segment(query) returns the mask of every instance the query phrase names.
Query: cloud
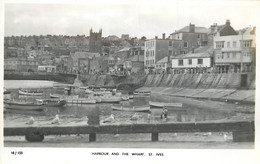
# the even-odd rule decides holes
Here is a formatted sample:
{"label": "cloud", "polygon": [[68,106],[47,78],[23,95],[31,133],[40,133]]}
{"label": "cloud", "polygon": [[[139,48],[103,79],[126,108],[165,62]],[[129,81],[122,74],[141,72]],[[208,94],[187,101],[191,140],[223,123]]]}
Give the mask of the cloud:
{"label": "cloud", "polygon": [[[128,33],[132,36],[152,38],[155,36],[159,36],[163,33],[169,34],[191,23],[200,26],[208,27],[214,23],[222,24],[225,23],[226,19],[230,19],[233,26],[236,29],[255,24],[257,19],[255,13],[257,9],[252,3],[238,2],[240,3],[228,3],[224,2],[218,3],[208,3],[204,1],[201,4],[198,3],[178,2],[167,3],[123,4],[83,4],[85,5],[70,4],[5,4],[5,36],[16,35],[39,35],[52,34],[75,35],[80,34],[88,35],[91,27],[95,31],[102,27],[103,31],[103,36],[114,35],[120,36],[124,33]],[[247,14],[243,14],[245,10]]]}

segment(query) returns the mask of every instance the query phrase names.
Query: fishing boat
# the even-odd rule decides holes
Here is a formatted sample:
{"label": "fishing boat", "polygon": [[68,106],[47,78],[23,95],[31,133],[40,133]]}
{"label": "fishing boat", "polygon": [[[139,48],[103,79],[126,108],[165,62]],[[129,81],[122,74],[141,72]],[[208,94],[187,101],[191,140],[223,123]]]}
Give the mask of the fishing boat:
{"label": "fishing boat", "polygon": [[28,90],[20,89],[19,92],[20,95],[37,96],[42,96],[43,95],[43,91],[33,90]]}
{"label": "fishing boat", "polygon": [[74,98],[70,99],[69,98],[65,100],[68,102],[66,103],[71,104],[95,104],[97,101],[94,99],[86,98],[82,98],[72,99]]}
{"label": "fishing boat", "polygon": [[133,94],[136,95],[150,95],[151,92],[149,91],[134,91]]}
{"label": "fishing boat", "polygon": [[121,101],[121,97],[113,96],[101,96],[100,99],[101,97],[101,102],[104,103],[119,103]]}
{"label": "fishing boat", "polygon": [[110,107],[114,110],[120,111],[135,112],[146,112],[150,111],[150,107],[145,106],[141,107],[130,107],[116,106],[115,106]]}
{"label": "fishing boat", "polygon": [[79,95],[71,95],[57,94],[50,94],[50,98],[54,98],[59,99],[57,98],[62,99],[70,98],[71,100],[71,98],[75,99],[79,98]]}
{"label": "fishing boat", "polygon": [[8,90],[4,88],[4,96],[6,94],[10,94],[11,92],[12,91],[8,91]]}
{"label": "fishing boat", "polygon": [[87,94],[91,94],[95,92],[89,89],[85,89],[85,93]]}
{"label": "fishing boat", "polygon": [[6,109],[22,110],[32,111],[33,110],[39,111],[44,109],[44,107],[45,107],[43,103],[35,102],[22,102],[11,100],[13,101],[4,101],[4,105]]}
{"label": "fishing boat", "polygon": [[66,104],[66,100],[56,99],[36,99],[36,101],[37,101],[44,104],[45,106],[60,107],[67,105]]}
{"label": "fishing boat", "polygon": [[182,107],[182,103],[172,103],[158,102],[149,101],[149,105],[152,107],[156,107],[163,108],[164,106],[167,107]]}
{"label": "fishing boat", "polygon": [[51,94],[50,92],[50,98],[59,98],[65,95],[63,94]]}
{"label": "fishing boat", "polygon": [[122,95],[121,97],[122,101],[126,101],[130,99],[128,95]]}

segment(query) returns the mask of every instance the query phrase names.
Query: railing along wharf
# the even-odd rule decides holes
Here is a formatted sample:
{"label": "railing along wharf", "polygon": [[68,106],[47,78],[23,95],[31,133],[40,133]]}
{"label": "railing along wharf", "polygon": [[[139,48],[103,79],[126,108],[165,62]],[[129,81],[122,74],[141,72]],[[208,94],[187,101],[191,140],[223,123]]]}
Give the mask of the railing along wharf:
{"label": "railing along wharf", "polygon": [[113,124],[109,125],[92,125],[70,126],[61,126],[57,125],[53,126],[42,126],[38,127],[34,126],[26,127],[4,127],[4,136],[25,136],[26,140],[32,142],[40,142],[44,140],[44,136],[49,135],[59,135],[82,134],[89,134],[89,141],[92,142],[96,141],[96,134],[131,134],[142,133],[151,133],[151,141],[159,141],[159,133],[184,133],[207,132],[232,132],[233,136],[233,142],[253,142],[255,135],[255,128],[254,121],[229,121],[227,122],[212,122],[178,123],[150,124],[123,124],[117,125]]}

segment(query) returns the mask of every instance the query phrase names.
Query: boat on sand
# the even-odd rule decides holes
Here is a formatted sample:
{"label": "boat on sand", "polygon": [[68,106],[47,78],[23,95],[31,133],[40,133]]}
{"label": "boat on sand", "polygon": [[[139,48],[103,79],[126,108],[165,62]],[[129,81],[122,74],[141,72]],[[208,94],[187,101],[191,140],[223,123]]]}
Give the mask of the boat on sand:
{"label": "boat on sand", "polygon": [[20,89],[19,92],[20,95],[24,95],[35,96],[42,96],[43,95],[43,91],[34,90],[30,90]]}
{"label": "boat on sand", "polygon": [[145,106],[141,107],[129,107],[117,106],[113,106],[111,107],[113,110],[120,111],[135,112],[149,112],[150,111],[150,107]]}
{"label": "boat on sand", "polygon": [[152,107],[156,107],[163,108],[164,106],[167,107],[182,107],[182,103],[171,103],[161,102],[157,102],[149,101],[149,105]]}
{"label": "boat on sand", "polygon": [[9,101],[4,101],[4,107],[7,109],[21,110],[30,111],[34,110],[38,111],[43,110],[45,109],[45,105],[43,103],[35,102],[23,102],[11,100]]}

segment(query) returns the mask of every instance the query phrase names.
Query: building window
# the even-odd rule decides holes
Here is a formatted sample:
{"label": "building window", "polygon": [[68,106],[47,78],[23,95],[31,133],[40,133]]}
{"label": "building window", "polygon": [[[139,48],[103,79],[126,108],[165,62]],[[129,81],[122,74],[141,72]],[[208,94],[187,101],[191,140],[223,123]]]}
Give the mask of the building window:
{"label": "building window", "polygon": [[229,49],[230,45],[230,42],[227,42],[227,46]]}
{"label": "building window", "polygon": [[232,54],[232,58],[236,58],[236,53],[234,51]]}
{"label": "building window", "polygon": [[235,41],[233,41],[233,47],[236,47],[237,42]]}
{"label": "building window", "polygon": [[172,46],[172,41],[169,41],[169,46]]}
{"label": "building window", "polygon": [[228,51],[227,56],[228,59],[230,55]]}
{"label": "building window", "polygon": [[198,34],[198,38],[200,38],[200,34]]}
{"label": "building window", "polygon": [[172,54],[172,51],[170,49],[169,51],[169,56],[173,55]]}
{"label": "building window", "polygon": [[216,48],[224,48],[224,41],[219,41],[217,42],[216,43]]}
{"label": "building window", "polygon": [[192,59],[189,59],[188,61],[189,65],[192,65]]}
{"label": "building window", "polygon": [[178,66],[183,66],[183,60],[178,60]]}
{"label": "building window", "polygon": [[203,59],[198,59],[198,64],[202,64],[201,65],[203,64]]}
{"label": "building window", "polygon": [[188,42],[184,42],[184,48],[188,48]]}
{"label": "building window", "polygon": [[252,45],[252,40],[245,40],[247,41],[243,41],[243,46],[246,47],[251,47]]}

